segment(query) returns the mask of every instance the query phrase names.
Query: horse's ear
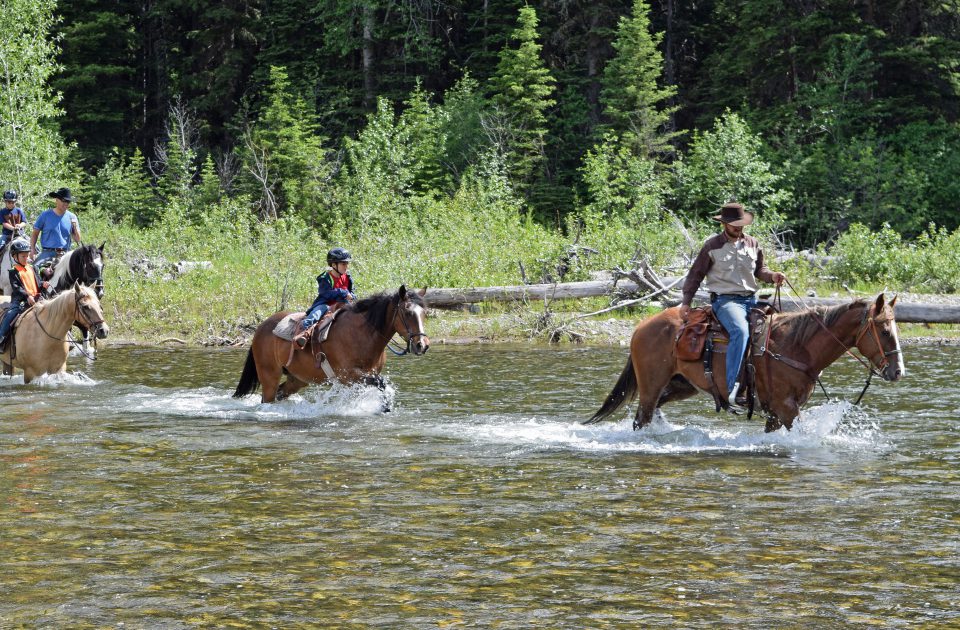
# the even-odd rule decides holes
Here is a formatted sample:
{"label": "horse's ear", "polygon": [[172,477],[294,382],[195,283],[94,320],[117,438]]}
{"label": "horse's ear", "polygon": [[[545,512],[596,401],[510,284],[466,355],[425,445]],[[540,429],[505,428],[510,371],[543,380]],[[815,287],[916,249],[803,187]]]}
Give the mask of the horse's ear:
{"label": "horse's ear", "polygon": [[879,314],[883,310],[885,299],[885,294],[881,293],[877,298],[875,305],[875,313]]}
{"label": "horse's ear", "polygon": [[422,297],[424,297],[427,291],[427,286],[424,286],[423,289],[418,292],[418,295]]}
{"label": "horse's ear", "polygon": [[400,301],[403,301],[406,297],[407,290],[406,289],[405,285],[401,285],[398,291],[398,296]]}
{"label": "horse's ear", "polygon": [[80,282],[76,280],[73,286],[74,291],[78,294],[82,294]]}
{"label": "horse's ear", "polygon": [[898,295],[895,295],[893,299],[889,302],[889,305],[892,309],[894,307],[897,301]]}
{"label": "horse's ear", "polygon": [[105,240],[98,249],[98,250],[101,254],[103,253],[106,242]]}

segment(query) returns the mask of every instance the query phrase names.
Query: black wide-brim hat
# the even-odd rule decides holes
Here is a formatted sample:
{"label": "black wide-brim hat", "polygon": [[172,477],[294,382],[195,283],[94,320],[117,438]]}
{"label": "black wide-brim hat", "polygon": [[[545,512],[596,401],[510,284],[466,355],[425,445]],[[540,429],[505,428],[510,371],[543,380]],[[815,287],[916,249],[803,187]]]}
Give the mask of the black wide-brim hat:
{"label": "black wide-brim hat", "polygon": [[63,187],[53,192],[48,193],[48,197],[52,198],[59,199],[66,202],[72,202],[73,200],[71,193],[69,188]]}
{"label": "black wide-brim hat", "polygon": [[753,215],[745,211],[743,205],[738,203],[728,203],[721,207],[721,213],[713,217],[714,220],[736,227],[740,227],[750,225],[753,221]]}

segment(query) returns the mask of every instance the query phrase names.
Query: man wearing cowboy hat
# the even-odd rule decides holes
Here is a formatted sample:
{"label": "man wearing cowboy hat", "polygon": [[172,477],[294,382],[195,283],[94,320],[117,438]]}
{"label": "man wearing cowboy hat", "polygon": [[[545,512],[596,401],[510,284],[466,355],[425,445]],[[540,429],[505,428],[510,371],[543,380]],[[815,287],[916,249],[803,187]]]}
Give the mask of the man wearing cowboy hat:
{"label": "man wearing cowboy hat", "polygon": [[729,333],[729,344],[727,349],[725,377],[729,392],[728,401],[732,407],[737,405],[736,397],[740,388],[739,373],[749,338],[748,312],[756,303],[757,279],[780,286],[786,278],[783,273],[770,271],[764,261],[764,256],[757,239],[744,233],[744,227],[753,223],[753,217],[740,203],[728,203],[721,207],[720,214],[712,218],[723,224],[723,231],[705,242],[686,277],[683,287],[680,314],[686,320],[695,294],[704,279],[710,293],[713,312]]}
{"label": "man wearing cowboy hat", "polygon": [[[73,200],[69,188],[61,188],[47,195],[55,200],[55,207],[47,209],[40,214],[34,224],[30,242],[31,252],[37,253],[33,265],[39,269],[41,263],[45,260],[56,257],[69,250],[71,237],[75,242],[80,243],[81,239],[79,225],[76,215],[69,211],[69,206]],[[39,236],[41,251],[37,252],[36,247]]]}

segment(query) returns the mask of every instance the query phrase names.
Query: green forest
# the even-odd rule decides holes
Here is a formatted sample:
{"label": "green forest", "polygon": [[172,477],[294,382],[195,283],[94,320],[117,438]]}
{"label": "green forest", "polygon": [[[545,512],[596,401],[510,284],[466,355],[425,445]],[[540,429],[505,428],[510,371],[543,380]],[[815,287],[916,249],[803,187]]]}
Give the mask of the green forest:
{"label": "green forest", "polygon": [[330,0],[3,0],[8,23],[1,36],[0,181],[19,192],[34,217],[48,191],[65,184],[75,190],[77,211],[88,232],[114,243],[113,248],[180,255],[219,254],[250,262],[266,247],[288,261],[309,250],[302,274],[318,265],[326,246],[344,245],[361,253],[361,270],[383,287],[398,279],[441,285],[519,281],[517,261],[536,279],[543,264],[575,243],[598,252],[579,271],[622,265],[640,251],[654,263],[665,263],[711,228],[709,218],[724,201],[739,200],[759,217],[753,231],[774,234],[781,245],[849,252],[837,274],[935,290],[956,290],[960,252],[960,3],[955,0],[634,0],[451,1]]}

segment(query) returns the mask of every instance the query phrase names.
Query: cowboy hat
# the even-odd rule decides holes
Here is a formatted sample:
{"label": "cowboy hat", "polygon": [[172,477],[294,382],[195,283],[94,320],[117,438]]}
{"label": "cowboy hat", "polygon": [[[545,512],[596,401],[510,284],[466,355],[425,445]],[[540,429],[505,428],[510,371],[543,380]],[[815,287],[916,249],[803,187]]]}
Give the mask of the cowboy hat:
{"label": "cowboy hat", "polygon": [[713,217],[714,220],[736,227],[740,227],[750,225],[753,221],[753,215],[745,211],[743,205],[738,203],[728,203],[721,207],[721,213]]}
{"label": "cowboy hat", "polygon": [[57,190],[53,192],[48,193],[48,197],[52,198],[59,199],[66,202],[72,202],[73,200],[71,195],[70,188],[62,187]]}

